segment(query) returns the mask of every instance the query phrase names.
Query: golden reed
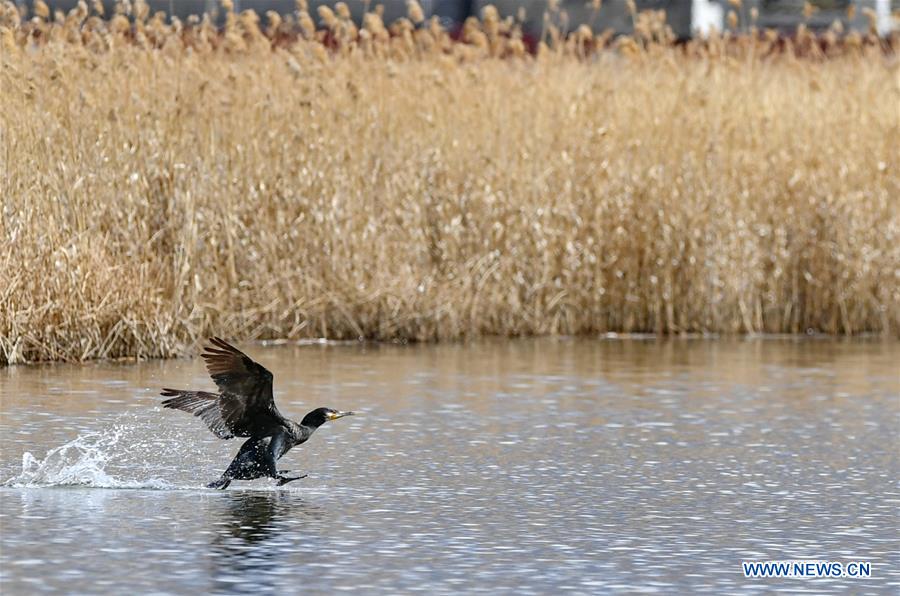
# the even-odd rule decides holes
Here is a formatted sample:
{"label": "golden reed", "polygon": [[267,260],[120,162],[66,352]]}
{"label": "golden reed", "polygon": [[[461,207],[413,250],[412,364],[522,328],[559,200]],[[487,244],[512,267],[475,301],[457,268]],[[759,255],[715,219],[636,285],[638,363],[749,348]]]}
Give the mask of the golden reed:
{"label": "golden reed", "polygon": [[817,35],[803,28],[789,40],[769,32],[718,35],[704,41],[676,45],[659,14],[635,14],[636,34],[620,39],[581,27],[567,37],[549,23],[535,53],[530,53],[515,21],[486,10],[483,21],[469,20],[456,42],[410,2],[410,18],[386,25],[375,9],[357,27],[345,6],[279,17],[227,11],[221,30],[205,19],[170,23],[138,1],[103,16],[100,2],[55,15],[38,1],[36,15],[22,15],[7,1],[0,14],[0,202],[0,362],[178,355],[211,333],[236,338],[307,337],[438,340],[479,336],[626,332],[900,334],[900,79],[895,40],[833,28]]}

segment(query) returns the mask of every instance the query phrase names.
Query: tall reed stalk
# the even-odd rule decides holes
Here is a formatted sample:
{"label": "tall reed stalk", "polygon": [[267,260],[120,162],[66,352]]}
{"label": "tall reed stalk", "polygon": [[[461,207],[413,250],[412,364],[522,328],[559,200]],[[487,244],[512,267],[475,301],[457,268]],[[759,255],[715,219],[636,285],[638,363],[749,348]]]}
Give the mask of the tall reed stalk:
{"label": "tall reed stalk", "polygon": [[618,39],[581,30],[529,55],[515,26],[491,13],[488,24],[469,22],[464,42],[454,42],[432,22],[383,24],[373,11],[360,29],[338,9],[320,18],[328,29],[309,29],[314,19],[304,13],[268,28],[250,13],[229,13],[227,28],[219,32],[207,21],[169,24],[157,17],[73,13],[24,20],[6,4],[0,24],[0,160],[0,362],[181,355],[210,333],[236,338],[304,337],[447,340],[485,335],[594,334],[606,332],[711,333],[806,333],[900,335],[900,75],[894,50],[870,36],[721,37],[677,47],[652,14],[633,37]]}

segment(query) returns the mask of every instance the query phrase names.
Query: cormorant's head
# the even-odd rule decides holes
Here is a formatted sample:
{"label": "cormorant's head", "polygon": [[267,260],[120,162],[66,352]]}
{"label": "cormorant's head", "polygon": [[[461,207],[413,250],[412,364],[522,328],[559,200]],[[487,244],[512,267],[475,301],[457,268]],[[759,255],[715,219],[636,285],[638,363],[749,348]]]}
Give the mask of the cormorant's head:
{"label": "cormorant's head", "polygon": [[328,421],[337,419],[346,416],[353,415],[355,412],[348,411],[344,412],[325,407],[321,407],[312,411],[305,416],[301,423],[302,425],[315,428],[323,424]]}

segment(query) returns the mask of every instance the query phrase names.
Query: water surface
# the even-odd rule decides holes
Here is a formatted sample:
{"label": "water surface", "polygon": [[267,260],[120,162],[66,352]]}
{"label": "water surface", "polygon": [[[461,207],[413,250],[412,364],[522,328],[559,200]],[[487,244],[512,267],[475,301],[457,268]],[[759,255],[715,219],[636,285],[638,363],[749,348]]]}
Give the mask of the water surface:
{"label": "water surface", "polygon": [[[0,371],[0,587],[5,594],[44,592],[113,593],[261,593],[363,589],[372,592],[716,592],[758,591],[896,593],[900,587],[898,430],[900,426],[900,344],[875,341],[764,339],[734,340],[583,340],[549,339],[431,346],[349,345],[241,346],[274,373],[276,398],[282,412],[297,419],[318,405],[363,411],[363,415],[326,424],[309,442],[284,456],[281,467],[308,473],[310,477],[277,489],[271,481],[235,482],[226,492],[202,488],[222,472],[240,443],[215,439],[195,417],[159,408],[159,387],[212,388],[200,360],[10,367]],[[872,561],[873,579],[744,580],[740,561],[801,558]]]}

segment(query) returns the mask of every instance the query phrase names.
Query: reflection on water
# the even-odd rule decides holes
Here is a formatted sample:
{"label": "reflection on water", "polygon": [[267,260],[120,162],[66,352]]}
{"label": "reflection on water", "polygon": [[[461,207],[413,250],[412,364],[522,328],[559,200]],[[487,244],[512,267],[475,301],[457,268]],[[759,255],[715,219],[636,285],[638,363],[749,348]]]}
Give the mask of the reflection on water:
{"label": "reflection on water", "polygon": [[293,536],[304,536],[304,522],[325,520],[324,509],[305,502],[298,495],[285,491],[262,491],[258,492],[234,491],[223,496],[219,503],[221,518],[216,524],[217,529],[213,537],[210,552],[213,565],[212,573],[214,588],[224,591],[255,593],[277,588],[276,579],[287,574],[294,574],[287,548]]}
{"label": "reflection on water", "polygon": [[[4,593],[61,592],[326,592],[354,588],[372,592],[506,592],[605,591],[714,592],[782,587],[794,591],[896,593],[900,585],[898,542],[900,391],[898,344],[874,341],[788,340],[706,341],[575,341],[563,339],[436,346],[314,346],[247,349],[274,372],[280,410],[296,418],[318,405],[364,411],[364,415],[329,424],[283,459],[283,467],[310,473],[309,477],[277,490],[270,481],[237,482],[226,492],[201,488],[228,464],[239,444],[217,440],[193,417],[158,408],[158,387],[210,387],[198,360],[1,369],[0,486],[0,579]],[[875,578],[753,583],[742,578],[739,561],[793,558],[872,560]]]}

